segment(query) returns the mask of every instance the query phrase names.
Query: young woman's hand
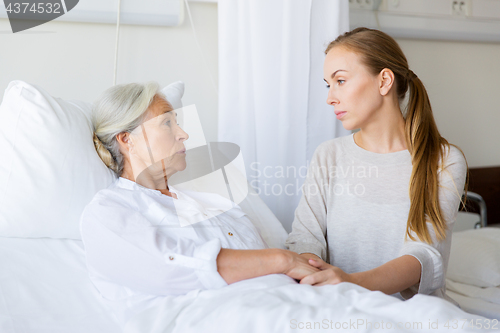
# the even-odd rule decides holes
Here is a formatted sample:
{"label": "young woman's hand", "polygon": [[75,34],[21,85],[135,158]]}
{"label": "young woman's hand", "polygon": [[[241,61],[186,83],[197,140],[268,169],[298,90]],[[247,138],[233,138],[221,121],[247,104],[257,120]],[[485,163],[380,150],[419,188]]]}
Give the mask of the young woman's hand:
{"label": "young woman's hand", "polygon": [[349,282],[354,283],[352,276],[341,269],[335,266],[329,264],[318,258],[319,259],[309,259],[309,264],[313,267],[320,269],[320,271],[306,276],[300,280],[300,284],[308,284],[316,286],[320,286],[330,284],[334,285],[343,282]]}
{"label": "young woman's hand", "polygon": [[307,258],[296,253],[292,251],[284,250],[284,261],[285,263],[283,273],[297,280],[300,280],[307,276],[311,274],[318,273],[320,272],[320,269],[310,265]]}
{"label": "young woman's hand", "polygon": [[321,260],[321,258],[315,254],[314,253],[310,253],[307,252],[303,253],[302,253],[299,255],[307,259],[317,259]]}

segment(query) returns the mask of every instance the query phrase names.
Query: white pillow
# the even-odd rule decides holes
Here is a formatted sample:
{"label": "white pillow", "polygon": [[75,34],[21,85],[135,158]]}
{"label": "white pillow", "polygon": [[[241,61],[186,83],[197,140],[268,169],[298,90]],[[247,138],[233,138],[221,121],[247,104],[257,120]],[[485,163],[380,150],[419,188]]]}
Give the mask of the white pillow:
{"label": "white pillow", "polygon": [[452,233],[452,241],[447,273],[447,278],[453,281],[480,287],[493,287],[500,286],[500,228],[486,227],[487,228],[474,229]]}
{"label": "white pillow", "polygon": [[182,100],[182,99],[184,92],[184,83],[181,81],[176,81],[167,86],[161,90],[165,95],[167,99],[170,103],[172,105],[173,109],[177,109],[183,107]]}
{"label": "white pillow", "polygon": [[[81,239],[79,231],[79,218],[83,209],[92,198],[96,192],[108,186],[116,177],[112,171],[107,168],[98,156],[93,145],[90,116],[91,104],[86,102],[55,98],[38,86],[18,80],[11,82],[6,89],[0,111],[0,236],[7,237],[38,238],[43,237]],[[185,85],[179,80],[161,90],[175,109],[182,106],[181,99]]]}

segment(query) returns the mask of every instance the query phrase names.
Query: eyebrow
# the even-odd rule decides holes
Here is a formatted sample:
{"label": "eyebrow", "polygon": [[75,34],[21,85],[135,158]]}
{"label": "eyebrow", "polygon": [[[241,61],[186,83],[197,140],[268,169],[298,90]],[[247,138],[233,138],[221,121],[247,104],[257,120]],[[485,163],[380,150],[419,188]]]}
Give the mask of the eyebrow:
{"label": "eyebrow", "polygon": [[[174,109],[168,110],[168,106],[166,109],[160,116],[165,116],[169,113],[167,112],[170,112],[174,111]],[[176,118],[178,115],[178,114],[176,111],[175,114]]]}
{"label": "eyebrow", "polygon": [[[342,71],[348,72],[347,71],[347,70],[340,69],[336,71],[331,75],[332,80],[334,78],[337,73],[337,72]],[[327,82],[325,78],[324,80],[326,82]]]}

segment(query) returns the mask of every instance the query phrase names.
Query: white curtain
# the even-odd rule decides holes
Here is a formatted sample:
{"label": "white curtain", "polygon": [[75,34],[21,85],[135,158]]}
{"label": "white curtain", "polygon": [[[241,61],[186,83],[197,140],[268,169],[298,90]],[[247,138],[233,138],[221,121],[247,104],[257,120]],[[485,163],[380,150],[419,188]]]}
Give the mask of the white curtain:
{"label": "white curtain", "polygon": [[218,140],[239,144],[242,152],[249,182],[281,222],[287,231],[291,230],[295,210],[301,195],[301,189],[311,157],[316,147],[323,141],[350,134],[335,117],[333,107],[326,104],[327,90],[323,77],[324,51],[329,42],[349,29],[349,17],[348,0],[219,0],[218,6],[219,34],[219,101]]}

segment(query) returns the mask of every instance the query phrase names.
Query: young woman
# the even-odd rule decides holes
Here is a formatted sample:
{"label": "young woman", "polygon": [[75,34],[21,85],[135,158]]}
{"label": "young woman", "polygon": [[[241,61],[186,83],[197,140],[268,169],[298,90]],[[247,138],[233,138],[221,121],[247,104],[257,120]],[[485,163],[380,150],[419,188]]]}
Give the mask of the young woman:
{"label": "young woman", "polygon": [[[347,130],[360,129],[356,133],[324,142],[315,151],[308,172],[300,202],[296,210],[291,232],[286,242],[288,248],[309,259],[310,264],[322,271],[303,277],[300,283],[315,285],[334,284],[347,281],[406,300],[417,293],[439,296],[457,304],[445,294],[445,279],[451,243],[451,230],[456,219],[462,195],[467,186],[468,168],[463,152],[440,135],[433,117],[430,101],[422,81],[410,70],[405,56],[395,40],[381,31],[365,28],[357,28],[340,36],[329,44],[325,51],[324,76],[328,90],[327,104],[334,106],[334,112]],[[400,106],[409,88],[409,100],[406,112],[402,112]]]}

